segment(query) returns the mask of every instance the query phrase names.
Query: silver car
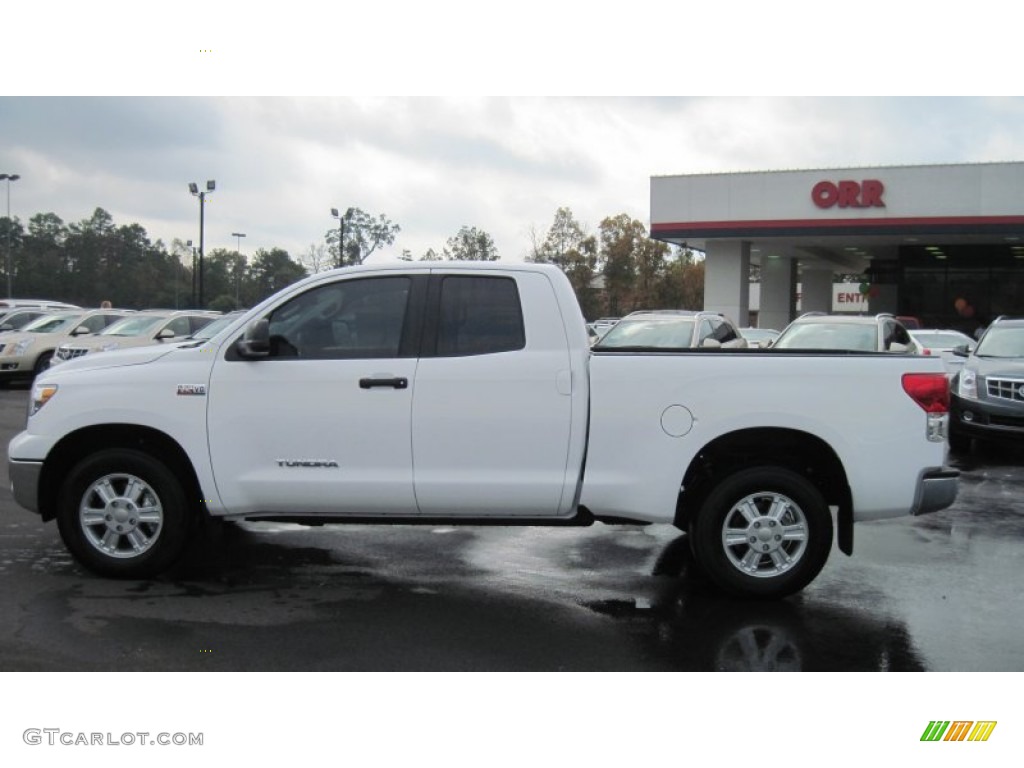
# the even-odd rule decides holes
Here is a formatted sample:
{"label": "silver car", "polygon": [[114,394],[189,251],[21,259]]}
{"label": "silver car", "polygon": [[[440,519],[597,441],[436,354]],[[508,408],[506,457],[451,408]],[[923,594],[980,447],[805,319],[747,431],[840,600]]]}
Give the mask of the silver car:
{"label": "silver car", "polygon": [[848,315],[832,315],[811,312],[803,315],[790,323],[772,345],[774,349],[835,350],[904,353],[916,354],[920,349],[905,327],[891,314],[880,314],[872,316]]}
{"label": "silver car", "polygon": [[680,310],[656,310],[634,312],[621,319],[602,336],[592,347],[596,350],[625,350],[719,348],[746,348],[748,344],[731,321],[720,313]]}

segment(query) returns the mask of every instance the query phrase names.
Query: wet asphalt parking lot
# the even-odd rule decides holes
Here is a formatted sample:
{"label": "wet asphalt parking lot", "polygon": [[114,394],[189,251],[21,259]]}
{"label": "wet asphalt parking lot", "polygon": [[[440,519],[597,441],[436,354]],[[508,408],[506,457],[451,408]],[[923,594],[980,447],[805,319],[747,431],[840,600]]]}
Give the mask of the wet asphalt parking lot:
{"label": "wet asphalt parking lot", "polygon": [[[1020,610],[1024,579],[1024,449],[986,449],[952,462],[962,470],[960,496],[952,508],[928,516],[857,525],[852,559],[835,550],[820,577],[799,595],[772,603],[738,601],[714,593],[689,571],[685,537],[670,526],[595,526],[588,528],[534,528],[358,525],[312,528],[268,523],[223,525],[210,530],[172,573],[153,581],[113,581],[95,577],[71,560],[54,526],[13,503],[3,461],[0,498],[0,671],[500,670],[611,670],[1024,671],[1024,611]],[[27,389],[0,390],[0,441],[4,446],[24,424]]]}

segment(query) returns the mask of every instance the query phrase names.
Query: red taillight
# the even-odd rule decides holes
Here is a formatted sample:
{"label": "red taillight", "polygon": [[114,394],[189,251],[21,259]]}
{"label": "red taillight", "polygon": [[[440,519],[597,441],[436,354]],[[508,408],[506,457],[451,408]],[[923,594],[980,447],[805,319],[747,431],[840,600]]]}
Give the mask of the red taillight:
{"label": "red taillight", "polygon": [[928,413],[947,413],[949,409],[949,381],[944,373],[911,373],[902,375],[902,386],[907,394]]}
{"label": "red taillight", "polygon": [[923,348],[921,354],[928,356],[930,356],[932,353],[930,349],[931,348]]}

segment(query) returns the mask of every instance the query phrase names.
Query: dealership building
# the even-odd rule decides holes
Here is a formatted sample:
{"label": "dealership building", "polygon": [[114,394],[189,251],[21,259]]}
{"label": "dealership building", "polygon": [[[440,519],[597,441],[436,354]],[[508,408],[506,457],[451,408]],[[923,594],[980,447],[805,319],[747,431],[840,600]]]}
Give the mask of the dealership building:
{"label": "dealership building", "polygon": [[[705,252],[705,309],[721,312],[743,325],[751,315],[750,266],[759,266],[758,326],[782,328],[796,315],[798,294],[801,311],[833,312],[836,276],[857,276],[856,290],[866,298],[866,312],[916,316],[927,326],[972,329],[1001,314],[1024,314],[1024,162],[881,167],[662,176],[651,178],[651,237]],[[850,297],[849,287],[839,290]]]}

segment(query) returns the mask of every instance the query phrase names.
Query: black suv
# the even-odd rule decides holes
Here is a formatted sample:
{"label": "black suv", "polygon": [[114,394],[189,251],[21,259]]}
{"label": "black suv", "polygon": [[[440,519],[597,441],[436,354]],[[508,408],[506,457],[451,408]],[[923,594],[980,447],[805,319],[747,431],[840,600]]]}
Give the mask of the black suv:
{"label": "black suv", "polygon": [[950,449],[959,453],[969,450],[971,438],[990,440],[1024,440],[1024,318],[999,317],[987,328],[972,353],[963,346],[954,350],[955,355],[966,358],[963,369],[952,378],[949,432]]}

